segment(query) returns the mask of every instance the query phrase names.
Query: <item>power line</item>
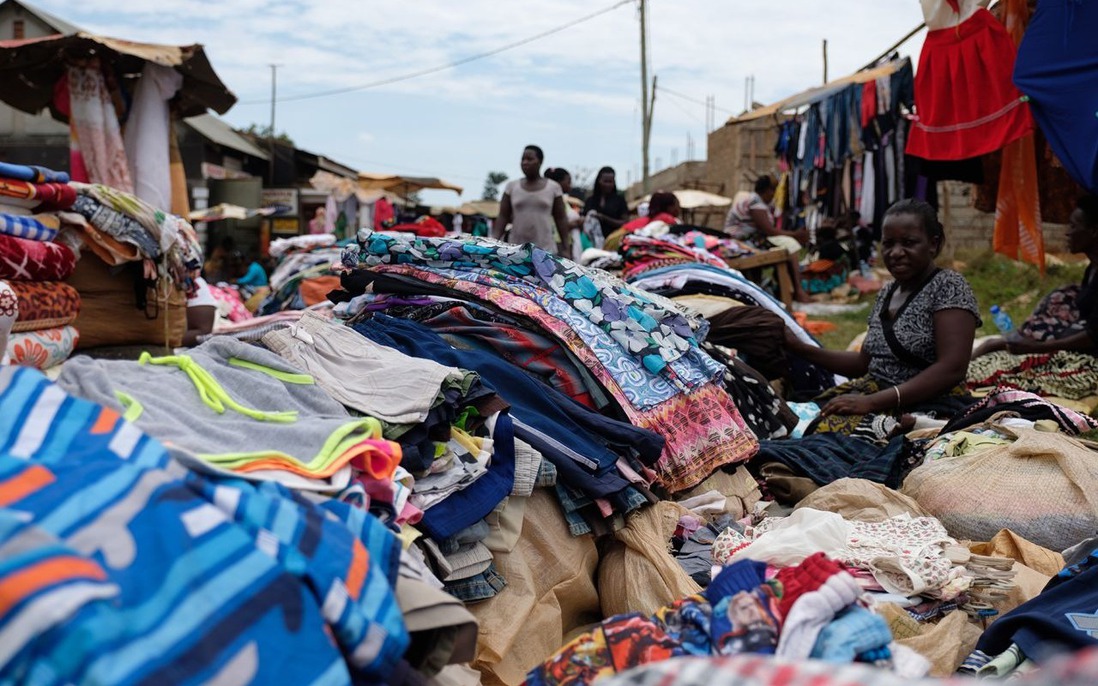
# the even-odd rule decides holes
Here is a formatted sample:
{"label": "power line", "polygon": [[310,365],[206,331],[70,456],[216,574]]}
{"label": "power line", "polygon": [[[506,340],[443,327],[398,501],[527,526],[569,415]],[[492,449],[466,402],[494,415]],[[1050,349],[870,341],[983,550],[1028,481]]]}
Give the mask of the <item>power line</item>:
{"label": "power line", "polygon": [[[472,55],[444,64],[364,84],[318,92],[281,98],[277,102],[288,102],[325,97],[376,88],[441,72],[511,50],[561,32],[613,11],[627,4],[632,4],[635,0],[620,0],[612,5],[595,12],[534,35],[499,47],[489,51]],[[246,101],[238,103],[242,105],[267,104],[269,99]]]}
{"label": "power line", "polygon": [[[710,104],[692,97],[664,87],[660,88],[661,93],[665,93],[689,102],[705,107],[710,107]],[[730,115],[735,116],[739,114],[727,109],[713,105],[711,106],[715,109],[724,112]]]}

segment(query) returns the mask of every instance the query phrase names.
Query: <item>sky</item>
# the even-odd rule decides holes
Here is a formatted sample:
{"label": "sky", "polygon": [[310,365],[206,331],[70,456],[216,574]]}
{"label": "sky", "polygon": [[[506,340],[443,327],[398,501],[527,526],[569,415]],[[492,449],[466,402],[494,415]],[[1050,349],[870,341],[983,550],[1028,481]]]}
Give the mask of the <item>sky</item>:
{"label": "sky", "polygon": [[[328,97],[292,99],[325,91],[353,87],[444,65],[540,34],[617,4],[616,0],[103,0],[30,0],[34,5],[93,32],[138,41],[185,45],[203,43],[213,67],[240,100],[224,117],[235,127],[270,123],[271,64],[278,64],[276,126],[302,147],[363,171],[437,176],[465,188],[462,200],[480,198],[487,172],[498,170],[517,178],[522,147],[533,142],[546,150],[546,166],[563,166],[580,178],[606,164],[617,168],[619,188],[639,179],[641,167],[641,108],[638,10],[634,1],[555,34],[487,58],[422,77]],[[822,82],[822,39],[829,42],[829,74],[832,79],[858,70],[923,21],[917,0],[649,0],[649,72],[659,78],[649,153],[653,171],[687,160],[688,140],[693,140],[693,160],[706,158],[706,97],[715,96],[717,126],[744,109],[745,78],[755,76],[755,101],[766,104]],[[438,205],[457,204],[454,193],[433,190],[423,200]],[[922,34],[900,50],[917,60]]]}

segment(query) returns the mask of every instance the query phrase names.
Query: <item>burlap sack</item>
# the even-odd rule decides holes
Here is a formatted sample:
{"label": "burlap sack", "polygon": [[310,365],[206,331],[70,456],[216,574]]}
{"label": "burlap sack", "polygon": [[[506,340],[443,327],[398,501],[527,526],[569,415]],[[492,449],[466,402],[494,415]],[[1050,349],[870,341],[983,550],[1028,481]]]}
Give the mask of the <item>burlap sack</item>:
{"label": "burlap sack", "polygon": [[970,621],[963,611],[953,611],[936,623],[919,623],[904,610],[894,605],[888,604],[879,607],[877,611],[889,625],[896,642],[914,650],[931,662],[930,677],[950,677],[975,647],[982,630]]}
{"label": "burlap sack", "polygon": [[927,516],[926,512],[911,498],[878,483],[863,479],[843,478],[819,488],[800,501],[795,509],[806,508],[837,513],[847,520],[869,522],[881,522],[901,514],[909,514],[913,517]]}
{"label": "burlap sack", "polygon": [[94,254],[86,253],[67,282],[79,292],[81,299],[81,308],[74,325],[80,333],[77,349],[84,349],[105,346],[141,345],[175,347],[180,346],[187,327],[185,294],[170,285],[161,284],[160,288],[145,292],[149,303],[145,309],[138,309],[135,291],[135,276],[141,273],[142,265],[138,263],[126,264],[116,273]]}
{"label": "burlap sack", "polygon": [[698,593],[701,589],[686,573],[668,551],[668,543],[681,516],[690,512],[678,504],[668,501],[662,501],[630,516],[625,528],[616,533],[616,540],[604,555],[599,566],[598,583],[602,612],[605,617],[636,611],[647,616],[685,596]]}
{"label": "burlap sack", "polygon": [[1006,527],[1033,543],[1052,550],[1062,550],[1092,535],[1098,528],[1098,455],[1085,444],[1063,434],[996,427],[1018,439],[1013,444],[964,456],[937,460],[915,469],[905,480],[901,492],[917,501],[926,511],[940,520],[954,538],[979,541],[989,540]]}
{"label": "burlap sack", "polygon": [[496,554],[494,558],[497,570],[506,579],[507,587],[491,600],[469,606],[479,625],[477,656],[472,666],[482,673],[482,684],[516,686],[523,681],[528,670],[544,661],[565,643],[565,636],[576,629],[601,620],[599,599],[594,580],[599,557],[593,536],[572,537],[568,531],[562,510],[553,495],[544,489],[536,489],[526,503],[522,534],[512,552]]}

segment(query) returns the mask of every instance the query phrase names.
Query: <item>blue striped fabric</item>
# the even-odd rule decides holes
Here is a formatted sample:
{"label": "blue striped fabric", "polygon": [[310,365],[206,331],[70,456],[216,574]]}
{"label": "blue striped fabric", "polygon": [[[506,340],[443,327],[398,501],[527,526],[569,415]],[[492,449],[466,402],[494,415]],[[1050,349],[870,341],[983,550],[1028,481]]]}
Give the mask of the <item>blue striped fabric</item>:
{"label": "blue striped fabric", "polygon": [[67,395],[35,370],[0,367],[0,683],[225,684],[335,684],[385,681],[410,642],[392,589],[399,564],[400,542],[370,514],[335,503],[319,508],[276,484],[212,479],[190,472],[170,459],[162,446],[108,409]]}
{"label": "blue striped fabric", "polygon": [[33,217],[4,214],[0,214],[0,234],[5,234],[21,238],[46,242],[52,241],[58,235],[58,229],[47,226]]}

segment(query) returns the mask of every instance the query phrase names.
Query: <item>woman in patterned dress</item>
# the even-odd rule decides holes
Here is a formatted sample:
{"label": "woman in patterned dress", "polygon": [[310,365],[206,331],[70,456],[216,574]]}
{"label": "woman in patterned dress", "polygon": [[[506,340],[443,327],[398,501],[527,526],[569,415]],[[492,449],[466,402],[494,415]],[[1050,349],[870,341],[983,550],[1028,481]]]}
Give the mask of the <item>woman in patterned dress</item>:
{"label": "woman in patterned dress", "polygon": [[789,331],[786,336],[789,352],[851,380],[817,397],[822,415],[808,431],[851,433],[882,440],[896,432],[903,414],[914,411],[949,416],[967,405],[963,384],[976,329],[980,326],[979,309],[971,287],[959,273],[934,265],[944,242],[944,230],[933,207],[920,200],[900,200],[887,211],[883,222],[881,255],[895,281],[880,293],[870,315],[866,337],[860,352],[826,350],[805,344]]}

